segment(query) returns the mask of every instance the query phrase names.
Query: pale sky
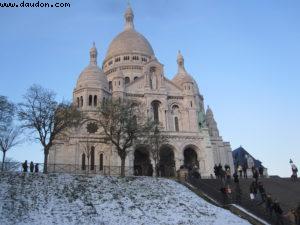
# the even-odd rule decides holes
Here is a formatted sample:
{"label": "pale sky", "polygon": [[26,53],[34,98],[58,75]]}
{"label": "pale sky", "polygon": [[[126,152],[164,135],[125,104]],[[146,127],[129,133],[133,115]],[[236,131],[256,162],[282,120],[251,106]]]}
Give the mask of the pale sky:
{"label": "pale sky", "polygon": [[[186,69],[196,80],[207,105],[212,108],[221,134],[225,141],[230,141],[232,149],[242,146],[269,169],[269,174],[278,174],[282,176],[290,176],[290,157],[300,166],[299,128],[300,122],[300,70],[299,66],[300,52],[300,2],[287,0],[283,1],[260,0],[246,1],[206,1],[192,0],[188,1],[172,0],[130,0],[135,14],[135,28],[149,40],[159,61],[164,65],[166,78],[173,78],[177,70],[176,58],[179,48],[184,56]],[[0,8],[0,64],[1,70],[0,95],[7,96],[12,102],[20,102],[27,88],[35,83],[56,92],[58,100],[71,100],[73,88],[80,73],[89,62],[89,50],[94,40],[98,49],[98,64],[101,64],[110,43],[115,36],[123,30],[124,23],[123,16],[127,4],[125,0],[82,0],[80,1],[70,1],[71,8]],[[42,161],[43,153],[39,144],[28,141],[6,155],[18,160]]]}

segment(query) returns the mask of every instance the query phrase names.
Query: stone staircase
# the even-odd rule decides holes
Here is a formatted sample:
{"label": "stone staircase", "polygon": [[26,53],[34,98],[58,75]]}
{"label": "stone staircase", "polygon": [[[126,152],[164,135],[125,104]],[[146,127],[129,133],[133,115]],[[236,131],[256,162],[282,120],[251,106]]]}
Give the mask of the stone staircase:
{"label": "stone staircase", "polygon": [[[267,193],[271,194],[272,198],[278,200],[285,214],[289,210],[296,207],[300,201],[300,181],[293,182],[288,178],[283,178],[275,177],[273,178],[261,178],[260,180],[263,184]],[[235,185],[232,179],[230,186],[233,192],[230,194],[228,199],[224,199],[223,195],[221,193],[220,189],[223,185],[222,181],[218,179],[197,179],[189,178],[188,182],[197,188],[210,198],[217,204],[221,206],[228,206],[232,204],[237,204],[235,193]],[[252,179],[240,179],[241,197],[241,202],[237,205],[239,205],[251,213],[260,218],[266,221],[271,224],[276,224],[275,215],[271,219],[267,214],[265,208],[265,204],[258,205],[259,202],[250,200],[250,194],[249,189]],[[290,224],[288,220],[285,219],[285,224]]]}

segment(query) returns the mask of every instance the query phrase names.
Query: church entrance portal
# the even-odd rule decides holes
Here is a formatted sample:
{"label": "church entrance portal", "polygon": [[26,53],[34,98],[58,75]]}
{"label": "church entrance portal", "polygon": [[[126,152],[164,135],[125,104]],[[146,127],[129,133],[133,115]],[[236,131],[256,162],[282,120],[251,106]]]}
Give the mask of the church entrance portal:
{"label": "church entrance portal", "polygon": [[136,149],[134,153],[134,175],[139,176],[152,176],[153,174],[153,170],[150,159],[148,150],[144,147],[142,147],[137,149]]}
{"label": "church entrance portal", "polygon": [[197,154],[195,150],[191,148],[186,148],[184,151],[184,166],[190,170],[196,167],[199,168],[199,163],[197,159]]}
{"label": "church entrance portal", "polygon": [[174,177],[175,175],[175,166],[174,153],[172,148],[168,146],[163,146],[160,150],[159,154],[160,156],[160,160],[158,165],[159,169],[158,170],[159,176],[164,177]]}

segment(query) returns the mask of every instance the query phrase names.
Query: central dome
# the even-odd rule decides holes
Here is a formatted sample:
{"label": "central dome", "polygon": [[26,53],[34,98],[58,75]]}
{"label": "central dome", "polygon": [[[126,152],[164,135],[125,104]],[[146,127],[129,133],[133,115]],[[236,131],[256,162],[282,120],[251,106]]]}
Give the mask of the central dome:
{"label": "central dome", "polygon": [[138,53],[150,56],[154,55],[154,52],[150,44],[146,38],[141,34],[137,32],[133,29],[129,29],[122,32],[115,38],[113,40],[110,45],[105,58],[106,60],[112,57],[119,55],[131,53]]}
{"label": "central dome", "polygon": [[124,16],[125,18],[125,30],[116,36],[111,43],[106,54],[105,61],[104,59],[105,62],[111,58],[119,55],[130,54],[135,54],[135,53],[144,55],[149,57],[154,55],[154,52],[150,44],[146,38],[141,34],[134,29],[134,25],[133,21],[134,15],[132,10],[130,6],[129,6],[126,11]]}

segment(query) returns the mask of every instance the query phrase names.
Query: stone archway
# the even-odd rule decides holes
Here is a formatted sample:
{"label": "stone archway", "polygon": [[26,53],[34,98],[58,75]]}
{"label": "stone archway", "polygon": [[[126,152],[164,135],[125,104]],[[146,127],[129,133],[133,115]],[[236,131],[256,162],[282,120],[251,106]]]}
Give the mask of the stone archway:
{"label": "stone archway", "polygon": [[175,175],[175,165],[174,152],[172,147],[167,145],[165,145],[161,147],[159,153],[159,157],[160,159],[158,165],[158,170],[159,176],[164,177],[174,177]]}
{"label": "stone archway", "polygon": [[198,168],[199,168],[199,164],[197,152],[196,151],[193,147],[189,146],[185,148],[184,153],[184,166],[190,170],[194,169],[195,167]]}
{"label": "stone archway", "polygon": [[134,175],[137,176],[152,176],[153,174],[153,170],[150,159],[149,154],[149,152],[146,147],[140,147],[136,149],[134,153]]}

